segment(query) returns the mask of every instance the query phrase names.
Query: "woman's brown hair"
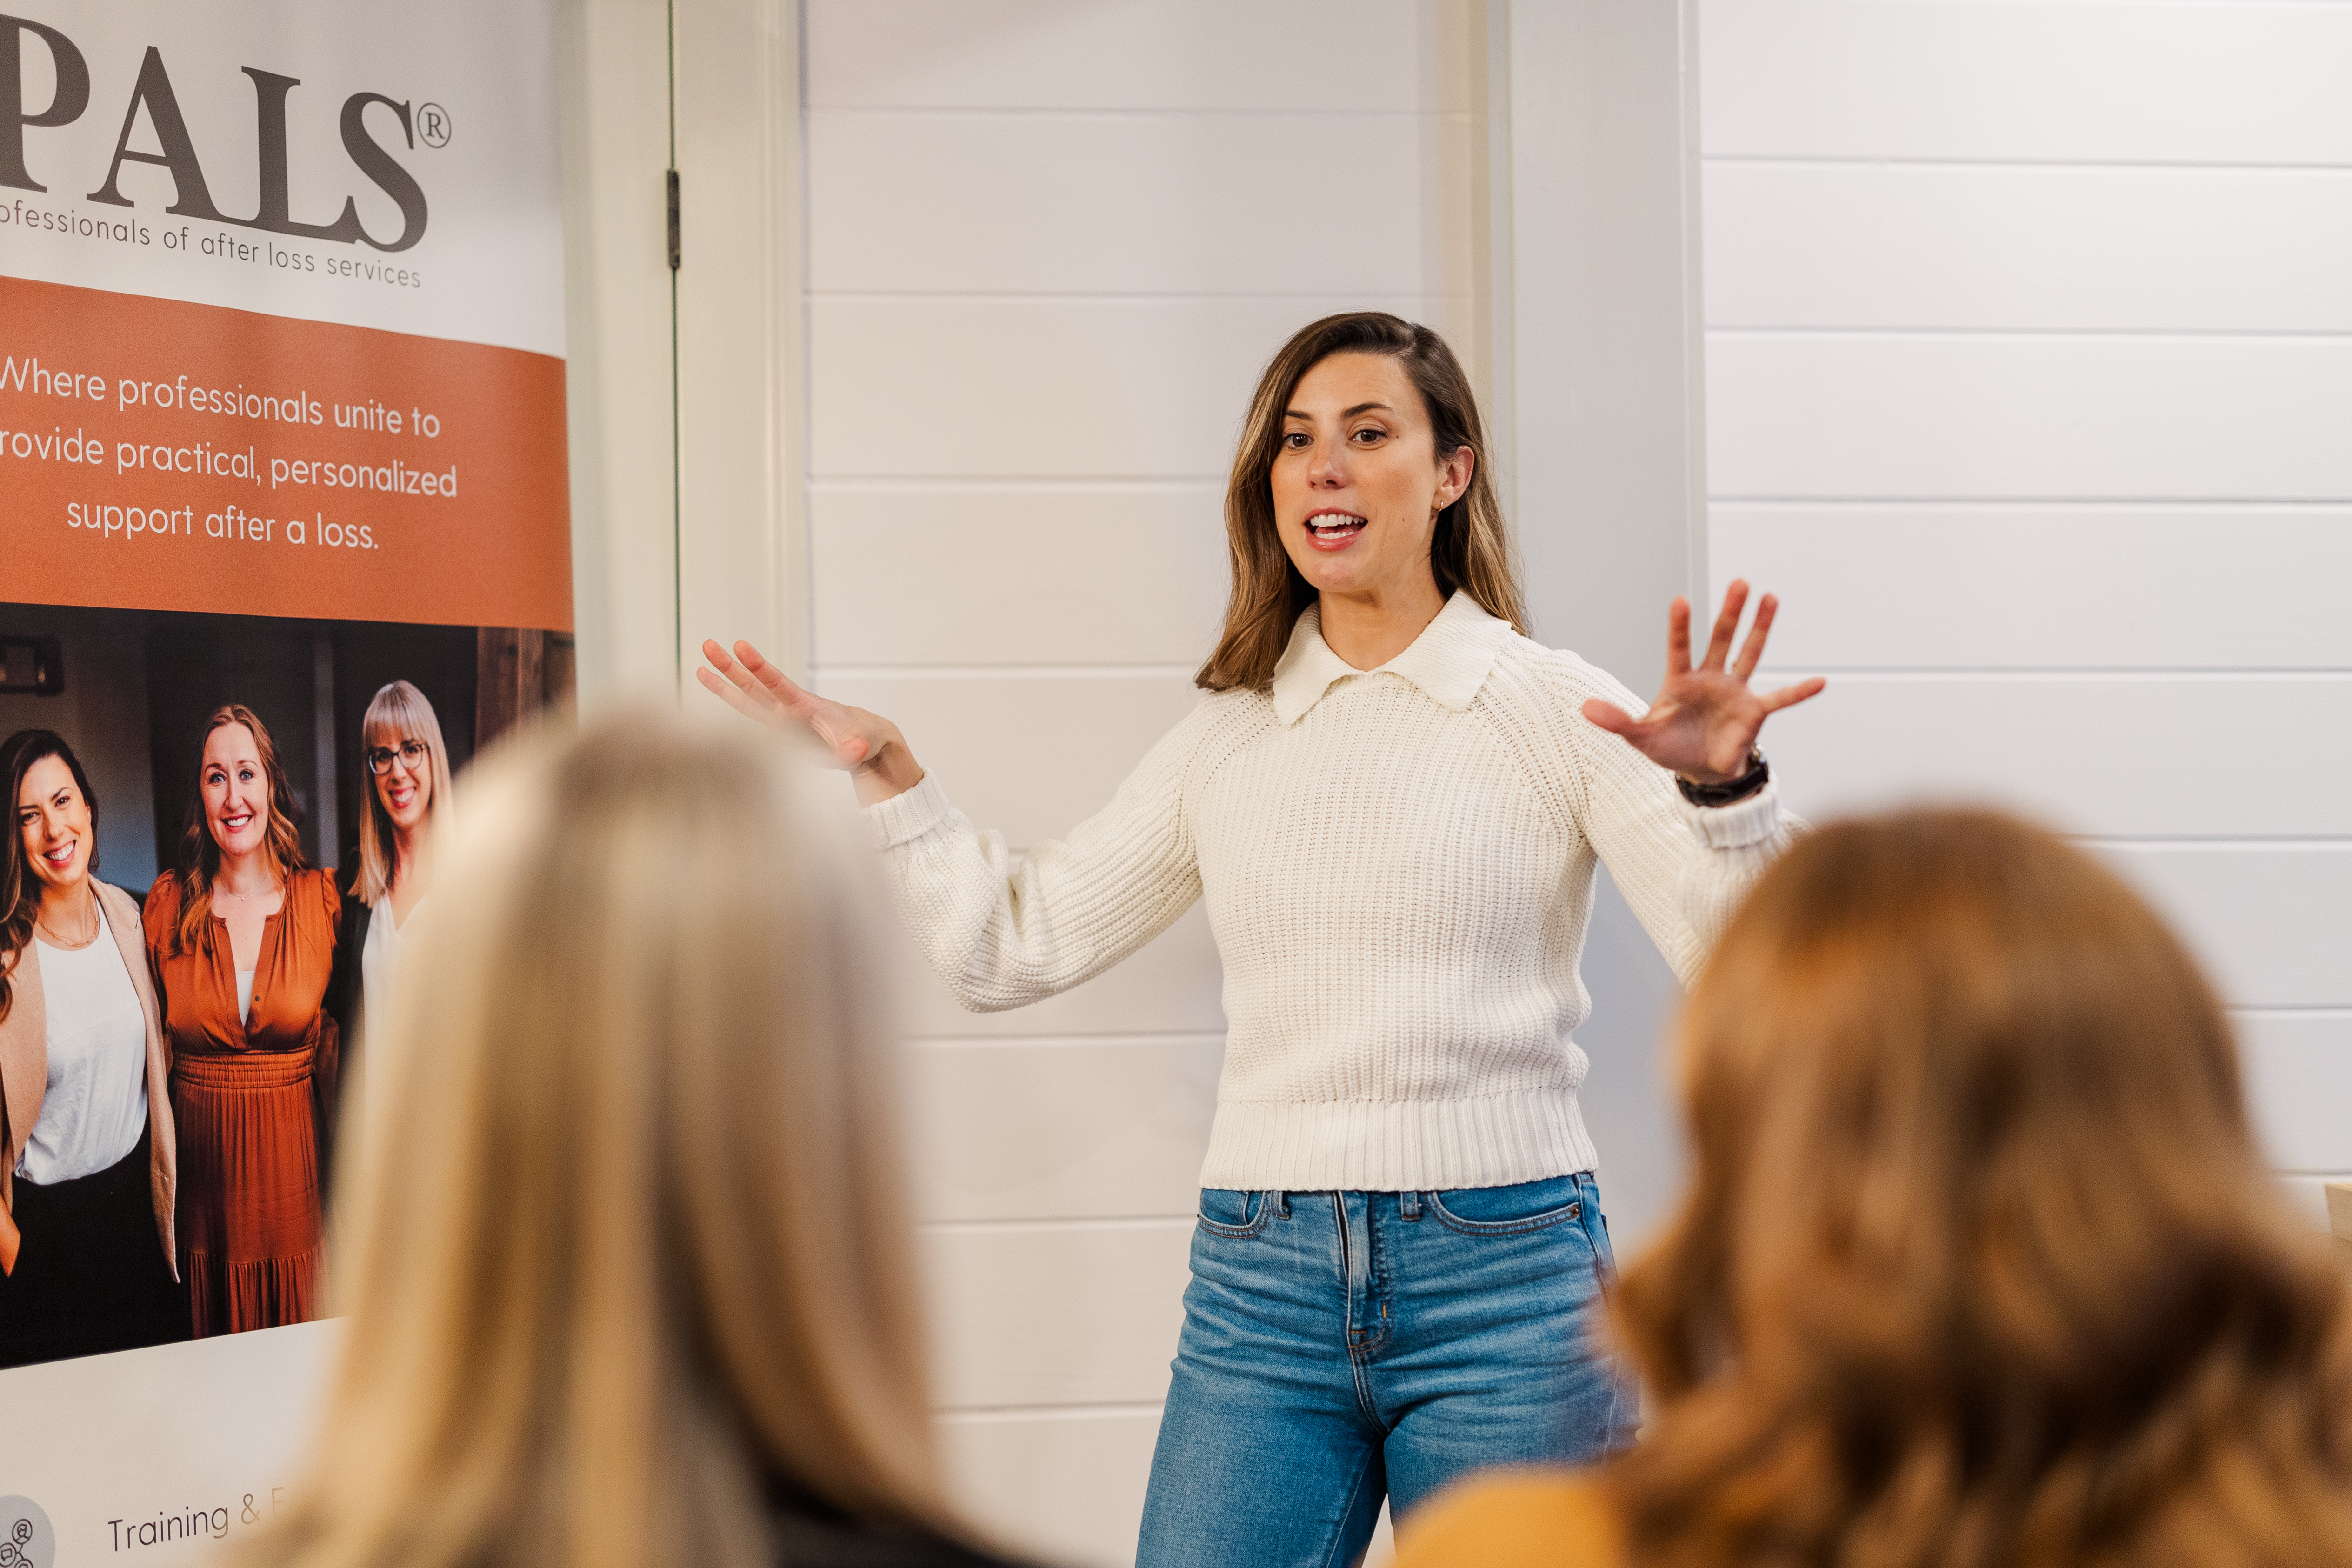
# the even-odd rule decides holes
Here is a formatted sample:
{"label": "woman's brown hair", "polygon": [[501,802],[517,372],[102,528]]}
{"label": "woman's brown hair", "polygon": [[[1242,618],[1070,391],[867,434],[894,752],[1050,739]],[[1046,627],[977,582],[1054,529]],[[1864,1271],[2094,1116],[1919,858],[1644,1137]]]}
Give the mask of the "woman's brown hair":
{"label": "woman's brown hair", "polygon": [[2015,1564],[2352,1564],[2352,1298],[2318,1240],[2286,1212],[2249,1131],[2232,1041],[2217,1002],[2185,950],[2145,905],[2092,858],[2036,829],[1987,813],[1919,812],[1831,826],[1801,842],[1759,881],[1696,982],[1681,1028],[1684,1095],[1696,1157],[1694,1182],[1665,1237],[1622,1280],[1619,1324],[1654,1394],[1644,1442],[1604,1473],[1642,1568],[1766,1563],[1979,1568]]}
{"label": "woman's brown hair", "polygon": [[[26,774],[40,761],[54,756],[66,764],[88,810],[95,840],[99,805],[82,764],[63,737],[44,728],[15,731],[0,747],[0,787],[5,790],[7,833],[0,842],[0,1021],[6,1017],[13,1002],[12,970],[16,958],[31,943],[42,898],[42,886],[23,847],[23,833],[17,820],[18,799]],[[94,878],[99,863],[94,841],[87,871]]]}
{"label": "woman's brown hair", "polygon": [[1270,483],[1289,400],[1307,372],[1333,354],[1359,352],[1396,359],[1418,391],[1430,418],[1440,460],[1466,446],[1475,456],[1471,485],[1436,521],[1429,558],[1441,595],[1465,591],[1486,611],[1524,632],[1526,620],[1511,536],[1495,490],[1486,432],[1470,382],[1446,342],[1431,329],[1383,312],[1361,311],[1329,316],[1310,323],[1293,336],[1266,366],[1253,395],[1231,474],[1224,509],[1233,578],[1220,642],[1196,675],[1196,685],[1213,691],[1266,687],[1303,609],[1316,601],[1317,592],[1292,564],[1278,535]]}
{"label": "woman's brown hair", "polygon": [[[204,744],[215,731],[230,724],[244,725],[254,737],[257,757],[269,785],[269,821],[262,849],[278,880],[308,866],[299,840],[299,807],[266,725],[244,704],[231,703],[215,710],[205,724]],[[202,752],[200,743],[195,792],[190,805],[182,842],[178,918],[173,935],[173,952],[193,952],[207,930],[214,881],[218,873],[220,851],[210,829],[204,801]]]}
{"label": "woman's brown hair", "polygon": [[705,733],[671,714],[623,713],[475,765],[437,852],[436,883],[384,1012],[359,1138],[344,1142],[332,1246],[347,1331],[309,1468],[285,1519],[249,1545],[246,1563],[299,1568],[772,1568],[778,1559],[764,1493],[787,1489],[875,1531],[954,1535],[936,1473],[897,1121],[898,1086],[866,885],[874,871],[854,819],[806,797],[820,781],[763,733]]}

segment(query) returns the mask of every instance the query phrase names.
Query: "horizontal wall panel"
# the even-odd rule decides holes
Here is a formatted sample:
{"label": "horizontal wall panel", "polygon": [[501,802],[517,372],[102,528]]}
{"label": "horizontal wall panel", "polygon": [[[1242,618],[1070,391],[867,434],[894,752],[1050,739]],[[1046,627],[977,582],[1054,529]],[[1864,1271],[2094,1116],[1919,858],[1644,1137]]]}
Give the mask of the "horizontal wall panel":
{"label": "horizontal wall panel", "polygon": [[1107,1224],[925,1230],[920,1236],[935,1373],[933,1401],[944,1409],[1053,1404],[1156,1403],[1163,1398],[1182,1320],[1193,1220],[1181,1219]]}
{"label": "horizontal wall panel", "polygon": [[914,1176],[915,1210],[923,1220],[954,1221],[1192,1215],[1197,1206],[1198,1175],[1214,1111],[1223,1038],[1207,1036],[917,1045],[908,1055],[908,1136],[921,1156]]}
{"label": "horizontal wall panel", "polygon": [[1769,657],[1783,668],[2352,668],[2352,616],[2344,614],[2342,584],[2352,581],[2352,508],[1812,505],[1717,503],[1711,510],[1709,567],[1717,599],[1736,576],[1782,598]]}
{"label": "horizontal wall panel", "polygon": [[1711,327],[1872,327],[2278,331],[2352,330],[2352,170],[2273,170],[2031,166],[1824,165],[1719,163],[1706,168],[1706,319]]}
{"label": "horizontal wall panel", "polygon": [[2271,1163],[2281,1171],[2329,1172],[2352,1169],[2352,1012],[2242,1015],[2233,1020],[2240,1042],[2250,1110]]}
{"label": "horizontal wall panel", "polygon": [[1159,1421],[1158,1408],[945,1416],[938,1424],[942,1463],[952,1496],[967,1515],[1011,1548],[1040,1561],[1076,1568],[1127,1568],[1134,1563],[1141,1513]]}
{"label": "horizontal wall panel", "polygon": [[807,102],[814,107],[982,108],[1028,111],[1061,109],[1466,111],[1470,105],[1470,0],[1190,0],[1184,5],[1072,5],[1056,0],[814,0],[806,6]]}
{"label": "horizontal wall panel", "polygon": [[1770,664],[1832,677],[1822,699],[1773,720],[1768,745],[1794,805],[1815,813],[1905,799],[1993,798],[2073,832],[2146,893],[2182,934],[2235,1010],[2252,1118],[2292,1200],[2318,1226],[2320,1173],[2352,1167],[2352,981],[2342,912],[2352,906],[2352,810],[2328,784],[2352,759],[2352,628],[2334,590],[2352,567],[2352,5],[2245,0],[1998,4],[1965,0],[1700,0],[1711,586],[1742,575],[1785,601]]}
{"label": "horizontal wall panel", "polygon": [[1326,297],[1047,300],[813,298],[810,304],[811,467],[813,477],[864,476],[1121,479],[1223,477],[1257,375],[1283,342],[1305,323],[1339,310],[1380,309],[1422,319],[1451,336],[1469,321],[1468,299],[1432,303],[1419,296],[1332,295]]}
{"label": "horizontal wall panel", "polygon": [[1059,837],[1102,808],[1150,747],[1191,711],[1202,697],[1186,673],[1066,673],[960,675],[952,672],[842,672],[819,667],[814,684],[824,695],[887,716],[898,725],[911,752],[978,827],[1001,831],[1017,847]]}
{"label": "horizontal wall panel", "polygon": [[1221,483],[1206,480],[1183,485],[816,487],[810,496],[812,570],[829,590],[814,604],[814,658],[818,666],[1114,664],[1197,665],[1213,647],[1224,605],[1228,574]]}
{"label": "horizontal wall panel", "polygon": [[1718,499],[1822,498],[2345,500],[2352,492],[2352,340],[1874,335],[1756,335],[1708,333],[1708,479]]}
{"label": "horizontal wall panel", "polygon": [[902,1027],[913,1037],[1003,1038],[1191,1031],[1223,1033],[1227,1025],[1222,1005],[1222,967],[1202,905],[1196,904],[1160,937],[1118,965],[1073,990],[1020,1009],[977,1014],[965,1011],[904,937],[895,943],[897,1016]]}
{"label": "horizontal wall panel", "polygon": [[2352,1007],[2352,965],[2346,962],[2345,911],[2352,909],[2352,843],[2331,844],[2177,846],[2109,845],[2099,847],[2103,857],[2148,895],[2183,933],[2210,971],[2225,1001],[2239,1007]]}
{"label": "horizontal wall panel", "polygon": [[[1431,274],[1469,261],[1467,246],[1424,246],[1422,235],[1466,233],[1471,219],[1466,118],[1311,114],[990,115],[818,111],[810,115],[810,289],[814,292],[1389,294],[1466,292],[1468,277]],[[1338,236],[1331,214],[1391,211],[1418,208],[1419,223],[1348,223]]]}
{"label": "horizontal wall panel", "polygon": [[[2120,837],[2352,837],[2352,791],[2315,785],[2316,781],[2352,778],[2352,674],[2317,677],[1957,677],[1860,674],[1834,677],[1825,693],[1769,721],[1766,742],[1790,805],[1809,816],[1827,816],[1913,798],[1979,799],[2027,813],[2065,832]],[[1759,688],[1787,683],[1789,671],[1759,672]]]}
{"label": "horizontal wall panel", "polygon": [[1703,0],[1701,16],[1702,146],[1708,155],[2352,164],[2352,5],[2236,0],[2190,4],[1985,4],[1973,0]]}

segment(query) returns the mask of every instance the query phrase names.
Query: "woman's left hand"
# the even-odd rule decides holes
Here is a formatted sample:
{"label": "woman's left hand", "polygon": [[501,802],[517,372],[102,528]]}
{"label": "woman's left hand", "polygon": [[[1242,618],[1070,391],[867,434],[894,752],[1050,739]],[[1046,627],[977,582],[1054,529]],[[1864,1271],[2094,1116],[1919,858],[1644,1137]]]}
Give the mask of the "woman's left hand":
{"label": "woman's left hand", "polygon": [[1750,589],[1743,579],[1730,584],[1704,661],[1694,668],[1690,655],[1690,605],[1677,596],[1671,605],[1667,672],[1662,689],[1643,717],[1637,719],[1612,703],[1595,699],[1583,704],[1583,715],[1597,726],[1622,736],[1650,759],[1696,785],[1722,784],[1743,775],[1766,716],[1813,696],[1824,689],[1825,680],[1818,676],[1762,695],[1750,690],[1748,681],[1762,656],[1779,604],[1773,595],[1765,595],[1737,660],[1727,662]]}

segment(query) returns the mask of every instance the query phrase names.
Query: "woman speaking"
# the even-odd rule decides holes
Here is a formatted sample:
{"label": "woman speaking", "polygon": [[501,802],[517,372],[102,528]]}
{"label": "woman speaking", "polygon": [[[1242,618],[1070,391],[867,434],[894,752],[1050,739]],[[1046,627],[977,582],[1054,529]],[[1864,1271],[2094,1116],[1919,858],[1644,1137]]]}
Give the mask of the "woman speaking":
{"label": "woman speaking", "polygon": [[1768,595],[1736,660],[1729,658],[1747,588],[1733,584],[1702,662],[1691,664],[1687,605],[1672,607],[1667,680],[1647,712],[1606,673],[1529,640],[1473,392],[1443,339],[1391,315],[1356,312],[1311,323],[1274,357],[1251,404],[1225,501],[1234,582],[1222,637],[1196,680],[1210,694],[1150,752],[1100,815],[1020,858],[957,813],[887,720],[805,693],[746,645],[705,644],[704,684],[749,714],[812,730],[853,773],[908,922],[967,1007],[1016,1007],[1080,984],[1136,951],[1203,898],[1223,962],[1229,1034],[1192,1256],[1192,1279],[1145,1509],[1139,1562],[1257,1567],[1350,1562],[1369,1540],[1384,1494],[1402,1514],[1456,1475],[1488,1465],[1589,1459],[1626,1440],[1634,1396],[1592,1332],[1611,1261],[1577,1090],[1588,1062],[1570,1037],[1590,1010],[1577,966],[1602,860],[1666,957],[1685,977],[1790,831],[1754,742],[1768,713],[1814,694],[1818,679],[1761,696],[1748,689],[1776,607]]}

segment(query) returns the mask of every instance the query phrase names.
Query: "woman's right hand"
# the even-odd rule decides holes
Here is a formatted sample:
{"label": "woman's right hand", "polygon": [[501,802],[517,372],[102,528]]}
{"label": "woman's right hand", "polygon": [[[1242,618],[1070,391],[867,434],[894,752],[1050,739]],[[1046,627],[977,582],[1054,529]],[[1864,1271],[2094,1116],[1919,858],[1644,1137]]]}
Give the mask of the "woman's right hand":
{"label": "woman's right hand", "polygon": [[706,640],[701,648],[709,666],[695,671],[702,685],[740,711],[782,732],[808,731],[826,747],[835,765],[850,772],[861,805],[876,805],[912,788],[924,775],[896,725],[877,714],[816,696],[799,687],[748,642],[738,640],[732,655],[715,640]]}

